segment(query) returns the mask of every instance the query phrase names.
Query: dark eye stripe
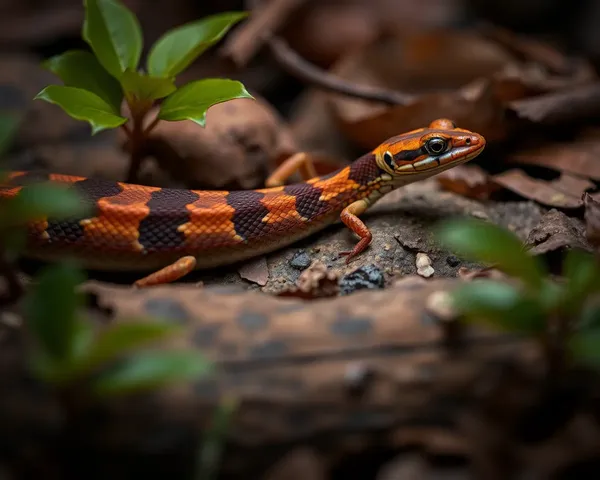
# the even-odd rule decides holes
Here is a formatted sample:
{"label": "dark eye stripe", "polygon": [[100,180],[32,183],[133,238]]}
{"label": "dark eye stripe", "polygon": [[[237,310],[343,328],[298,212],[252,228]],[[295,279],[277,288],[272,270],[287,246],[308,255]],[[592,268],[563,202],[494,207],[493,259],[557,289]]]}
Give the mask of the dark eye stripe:
{"label": "dark eye stripe", "polygon": [[392,170],[395,167],[393,155],[388,151],[386,151],[383,156],[385,162]]}
{"label": "dark eye stripe", "polygon": [[410,150],[405,150],[401,151],[396,154],[396,159],[399,160],[406,160],[410,161],[414,160],[420,156],[428,153],[421,147],[421,148]]}

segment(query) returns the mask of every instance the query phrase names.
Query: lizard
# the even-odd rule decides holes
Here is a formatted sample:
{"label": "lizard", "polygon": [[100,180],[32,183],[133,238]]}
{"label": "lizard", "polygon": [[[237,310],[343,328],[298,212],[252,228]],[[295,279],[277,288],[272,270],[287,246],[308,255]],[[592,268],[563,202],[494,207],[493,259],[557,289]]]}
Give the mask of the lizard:
{"label": "lizard", "polygon": [[[139,288],[174,282],[196,269],[207,269],[234,263],[268,253],[296,242],[339,220],[358,236],[359,240],[350,251],[339,252],[348,262],[366,249],[372,240],[372,233],[359,217],[384,195],[399,187],[427,178],[478,157],[487,143],[482,135],[458,127],[447,118],[433,120],[428,127],[416,129],[390,138],[349,164],[323,176],[317,176],[309,155],[301,151],[280,164],[267,179],[265,189],[226,191],[175,189],[124,183],[104,179],[28,171],[10,171],[7,181],[0,185],[0,200],[12,198],[32,183],[48,181],[64,185],[78,192],[92,212],[83,218],[75,217],[65,219],[39,218],[27,223],[27,245],[23,256],[42,261],[53,261],[64,258],[75,258],[84,268],[108,271],[142,271],[151,272],[133,284]],[[304,181],[290,184],[285,182],[298,171]]]}

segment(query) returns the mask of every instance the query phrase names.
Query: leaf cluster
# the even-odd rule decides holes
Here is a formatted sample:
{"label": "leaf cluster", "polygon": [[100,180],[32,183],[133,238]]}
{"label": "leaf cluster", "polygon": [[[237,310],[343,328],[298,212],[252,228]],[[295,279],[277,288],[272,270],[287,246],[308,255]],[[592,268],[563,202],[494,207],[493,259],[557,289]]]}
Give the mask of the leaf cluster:
{"label": "leaf cluster", "polygon": [[236,98],[252,98],[241,82],[227,79],[205,79],[190,82],[180,88],[175,85],[176,76],[187,68],[203,53],[222,38],[237,23],[248,15],[244,12],[229,12],[213,15],[170,30],[160,37],[150,49],[144,71],[140,67],[143,45],[143,35],[138,19],[129,9],[118,0],[84,0],[85,17],[81,36],[92,50],[71,50],[51,58],[44,63],[45,67],[59,77],[65,85],[48,85],[35,97],[60,106],[68,115],[78,120],[86,121],[91,125],[92,134],[124,125],[129,120],[120,112],[124,98],[133,115],[143,116],[156,101],[162,100],[158,115],[159,119],[171,121],[191,120],[204,127],[206,114],[210,106]]}
{"label": "leaf cluster", "polygon": [[444,222],[438,229],[438,238],[449,248],[465,258],[495,265],[498,269],[520,280],[518,284],[488,280],[474,281],[464,285],[453,292],[453,305],[467,320],[487,323],[511,331],[538,337],[546,336],[553,318],[566,323],[569,336],[563,340],[575,360],[600,366],[600,304],[597,300],[600,293],[600,265],[597,258],[591,254],[577,249],[569,250],[564,259],[562,281],[552,280],[540,258],[528,253],[519,238],[513,233],[501,227],[485,222],[469,219],[455,219]]}
{"label": "leaf cluster", "polygon": [[209,373],[212,365],[198,352],[139,349],[153,342],[180,332],[179,327],[163,321],[130,321],[114,324],[99,330],[94,328],[93,324],[79,316],[83,299],[78,287],[84,279],[80,270],[71,264],[64,263],[44,269],[37,278],[37,283],[24,299],[26,324],[36,344],[32,358],[32,370],[42,379],[58,386],[62,386],[84,381],[89,389],[96,395],[114,395],[158,387],[171,382],[193,378]]}

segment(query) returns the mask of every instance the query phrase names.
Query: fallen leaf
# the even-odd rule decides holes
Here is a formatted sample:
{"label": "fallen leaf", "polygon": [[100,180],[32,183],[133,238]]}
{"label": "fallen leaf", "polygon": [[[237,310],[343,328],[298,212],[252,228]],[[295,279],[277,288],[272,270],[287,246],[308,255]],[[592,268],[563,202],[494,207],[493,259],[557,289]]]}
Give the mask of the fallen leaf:
{"label": "fallen leaf", "polygon": [[513,112],[519,117],[535,123],[549,125],[564,124],[575,120],[594,119],[600,107],[600,83],[595,83],[590,85],[582,86],[565,91],[553,92],[536,97],[516,100],[508,103],[509,111]]}
{"label": "fallen leaf", "polygon": [[238,267],[238,272],[241,278],[252,282],[262,286],[266,285],[269,277],[269,272],[266,257],[262,256],[244,263]]}
{"label": "fallen leaf", "polygon": [[578,219],[569,217],[556,209],[553,209],[543,215],[538,224],[530,232],[527,239],[526,244],[531,247],[529,250],[531,254],[538,255],[545,254],[571,248],[579,248],[590,251],[591,247],[585,236],[585,225]]}
{"label": "fallen leaf", "polygon": [[517,194],[545,205],[552,207],[571,209],[582,207],[583,202],[581,196],[587,189],[592,188],[594,184],[586,180],[564,173],[559,179],[550,182],[543,180],[533,178],[528,175],[521,169],[511,169],[491,177],[494,182]]}
{"label": "fallen leaf", "polygon": [[550,142],[540,147],[527,149],[508,155],[506,161],[510,163],[514,163],[544,167],[600,181],[600,163],[597,159],[600,155],[600,139],[597,129],[582,135],[574,141],[568,142]]}
{"label": "fallen leaf", "polygon": [[592,70],[586,69],[587,75],[582,75],[579,70],[562,75],[549,73],[545,67],[530,59],[522,60],[496,42],[472,31],[429,30],[409,33],[403,32],[382,38],[359,51],[350,53],[340,59],[332,68],[332,73],[354,84],[387,89],[393,92],[402,92],[410,98],[402,104],[390,106],[332,93],[329,97],[333,113],[345,135],[363,148],[373,148],[389,137],[429,124],[432,118],[450,117],[461,127],[479,132],[490,142],[508,138],[514,125],[504,112],[511,102],[547,93],[555,89],[582,85],[593,78]]}
{"label": "fallen leaf", "polygon": [[444,189],[466,197],[482,200],[487,200],[493,192],[498,190],[502,187],[493,183],[489,174],[479,166],[475,165],[459,165],[436,176],[436,180]]}

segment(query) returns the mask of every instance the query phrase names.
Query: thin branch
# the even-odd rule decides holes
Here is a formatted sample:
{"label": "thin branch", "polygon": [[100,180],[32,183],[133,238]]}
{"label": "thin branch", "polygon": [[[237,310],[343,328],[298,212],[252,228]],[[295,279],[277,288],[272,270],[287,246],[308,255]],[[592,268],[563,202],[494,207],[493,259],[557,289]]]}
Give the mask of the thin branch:
{"label": "thin branch", "polygon": [[231,61],[238,68],[245,66],[262,46],[268,37],[278,31],[288,19],[291,14],[307,0],[272,0],[268,2],[246,1],[248,9],[252,11],[251,17],[230,35],[219,52],[221,56]]}
{"label": "thin branch", "polygon": [[286,42],[279,38],[272,37],[266,41],[278,64],[290,74],[318,88],[352,97],[381,102],[391,105],[404,105],[410,103],[414,97],[410,95],[395,91],[362,85],[353,84],[315,66],[304,59],[288,46]]}
{"label": "thin branch", "polygon": [[144,130],[143,135],[145,139],[155,127],[156,127],[160,120],[159,121],[158,114],[152,121],[149,125],[149,126]]}

